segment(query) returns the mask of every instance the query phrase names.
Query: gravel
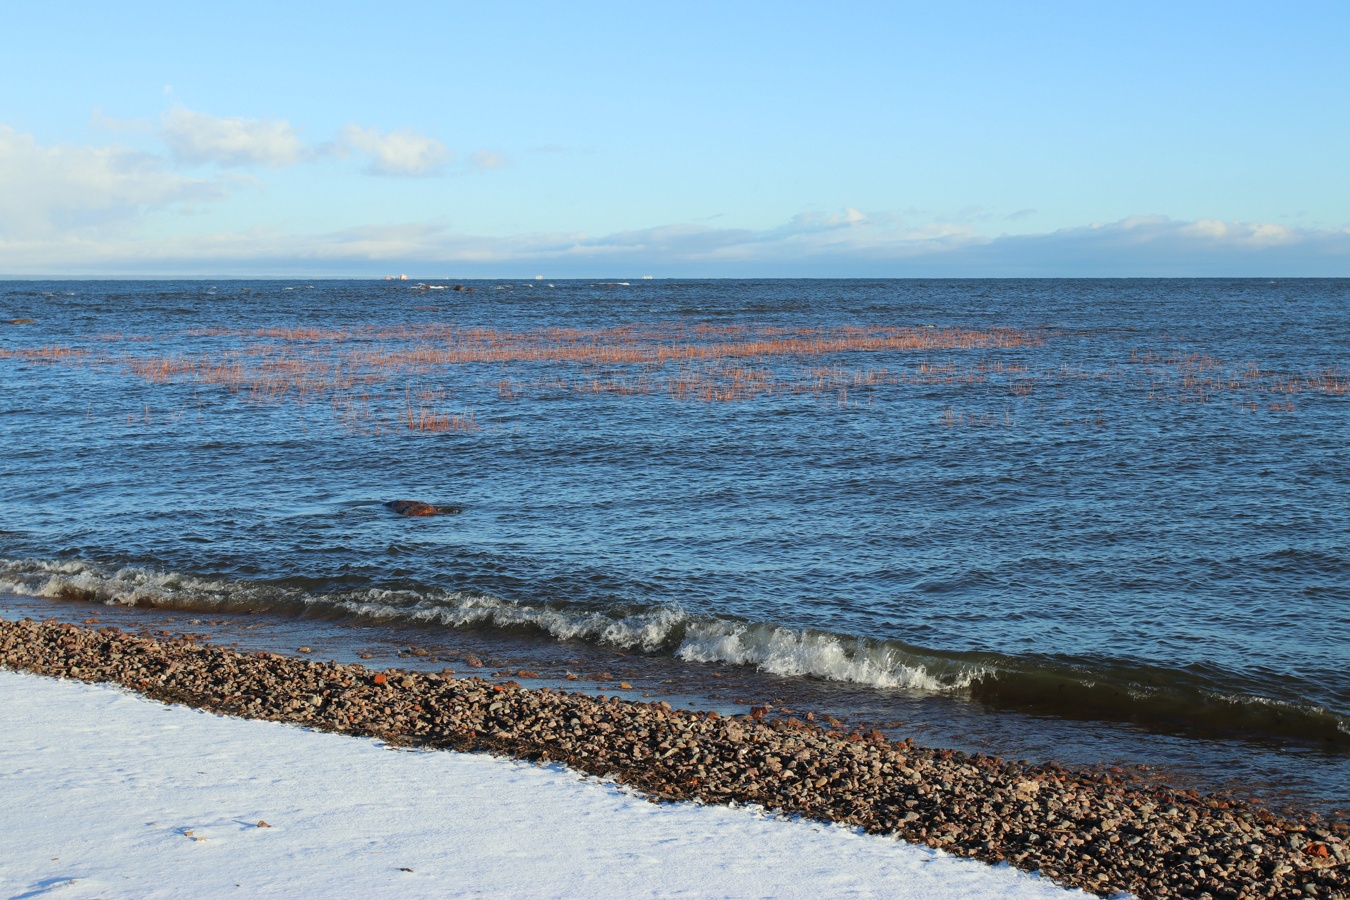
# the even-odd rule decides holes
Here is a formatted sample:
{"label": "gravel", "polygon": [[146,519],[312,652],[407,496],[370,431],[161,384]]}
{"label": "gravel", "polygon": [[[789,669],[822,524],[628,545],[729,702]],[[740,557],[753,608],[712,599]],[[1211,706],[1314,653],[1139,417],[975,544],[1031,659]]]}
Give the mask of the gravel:
{"label": "gravel", "polygon": [[844,732],[794,718],[772,718],[759,708],[746,717],[672,709],[670,705],[591,696],[471,677],[364,668],[213,646],[190,636],[160,639],[48,620],[0,621],[0,664],[10,668],[95,682],[114,682],[156,699],[243,717],[291,722],[327,731],[377,737],[397,745],[498,753],[524,759],[554,761],[634,787],[653,799],[756,804],[781,813],[851,825],[969,857],[1009,864],[1103,896],[1127,891],[1141,897],[1350,897],[1350,846],[1346,824],[1286,818],[1232,799],[1158,787],[1138,788],[1105,774],[1072,771],[1054,764],[1030,765],[887,740],[877,732]]}

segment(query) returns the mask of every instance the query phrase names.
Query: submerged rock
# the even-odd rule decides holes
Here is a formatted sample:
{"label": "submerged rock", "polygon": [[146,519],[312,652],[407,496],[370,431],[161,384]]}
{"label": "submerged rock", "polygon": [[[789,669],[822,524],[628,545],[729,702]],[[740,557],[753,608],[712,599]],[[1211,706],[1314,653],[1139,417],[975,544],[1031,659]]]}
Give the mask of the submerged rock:
{"label": "submerged rock", "polygon": [[405,500],[392,500],[384,504],[387,508],[400,515],[411,517],[422,517],[452,514],[457,514],[462,511],[460,507],[430,504],[421,501]]}

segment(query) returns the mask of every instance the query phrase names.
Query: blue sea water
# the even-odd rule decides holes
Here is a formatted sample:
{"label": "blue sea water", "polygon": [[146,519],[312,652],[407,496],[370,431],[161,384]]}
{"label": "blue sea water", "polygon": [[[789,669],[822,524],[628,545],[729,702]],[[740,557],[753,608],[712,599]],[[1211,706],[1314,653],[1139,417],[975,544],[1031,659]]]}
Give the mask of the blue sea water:
{"label": "blue sea water", "polygon": [[[1053,734],[1087,720],[1100,735],[1163,734],[1199,767],[1244,746],[1269,779],[1299,784],[1298,801],[1337,808],[1350,798],[1350,280],[649,281],[453,282],[0,282],[0,326],[0,590],[14,597],[299,618],[317,630],[352,621],[505,636],[545,657],[561,644],[639,656],[669,673],[737,670],[810,688],[814,701],[922,716],[925,706]],[[403,519],[382,504],[404,498],[459,506],[459,515]]]}

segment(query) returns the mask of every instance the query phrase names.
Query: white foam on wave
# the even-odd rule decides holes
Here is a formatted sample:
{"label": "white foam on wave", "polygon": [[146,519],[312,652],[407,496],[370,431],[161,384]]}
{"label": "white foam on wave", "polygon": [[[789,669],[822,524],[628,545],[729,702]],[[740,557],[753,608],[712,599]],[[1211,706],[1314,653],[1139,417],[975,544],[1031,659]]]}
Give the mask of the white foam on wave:
{"label": "white foam on wave", "polygon": [[339,604],[351,613],[378,618],[405,618],[460,627],[534,627],[560,640],[579,639],[626,649],[672,649],[675,656],[689,662],[752,665],[768,673],[786,676],[810,676],[877,687],[943,692],[963,689],[990,672],[986,668],[934,660],[927,665],[892,645],[816,631],[799,631],[772,624],[735,622],[722,619],[692,617],[676,607],[665,606],[619,616],[609,612],[569,610],[521,603],[487,595],[458,592],[420,600],[413,606],[382,602],[384,598],[347,599]]}
{"label": "white foam on wave", "polygon": [[1336,731],[1341,734],[1350,735],[1350,719],[1343,717],[1324,705],[1308,703],[1304,704],[1292,703],[1288,701],[1257,695],[1205,691],[1211,701],[1243,707],[1267,707],[1273,710],[1276,715],[1292,712],[1311,717],[1328,719],[1334,721]]}
{"label": "white foam on wave", "polygon": [[429,596],[400,591],[367,591],[358,596],[343,595],[336,605],[350,613],[374,618],[407,619],[456,627],[533,627],[561,640],[578,639],[629,649],[658,650],[668,643],[672,634],[686,618],[684,613],[673,607],[659,607],[635,613],[616,614],[594,610],[572,610],[522,603],[484,594],[465,592],[439,592]]}
{"label": "white foam on wave", "polygon": [[0,590],[28,596],[90,601],[113,605],[139,605],[203,610],[257,608],[294,604],[379,620],[420,622],[447,626],[539,630],[559,640],[581,640],[626,650],[667,651],[688,662],[754,666],[767,673],[785,676],[807,676],[879,687],[934,692],[957,691],[991,672],[985,668],[937,658],[922,659],[893,644],[812,630],[797,630],[770,623],[750,623],[690,615],[676,606],[655,606],[634,611],[583,609],[520,602],[477,592],[372,589],[323,594],[243,581],[207,578],[129,567],[111,571],[85,561],[0,560]]}
{"label": "white foam on wave", "polygon": [[173,572],[160,572],[132,567],[110,571],[84,561],[0,560],[0,590],[24,596],[99,602],[109,605],[221,606],[254,598],[261,592],[249,583],[199,578]]}
{"label": "white foam on wave", "polygon": [[[131,567],[114,570],[81,560],[0,560],[0,592],[55,599],[186,610],[240,612],[252,610],[294,613],[309,607],[319,614],[343,614],[393,622],[416,622],[453,627],[535,630],[559,640],[578,640],[630,650],[667,653],[691,663],[751,666],[775,676],[804,676],[887,689],[950,694],[1000,674],[995,668],[919,652],[893,643],[811,629],[799,630],[776,624],[691,615],[676,606],[600,609],[515,601],[483,593],[465,591],[366,589],[326,594],[248,580],[203,577]],[[1202,703],[1254,708],[1269,706],[1277,719],[1281,713],[1329,722],[1334,731],[1350,735],[1350,720],[1321,706],[1245,694],[1205,690]],[[1159,698],[1158,688],[1128,683],[1123,691],[1140,705]],[[1085,674],[1078,681],[1084,688],[1094,686]]]}
{"label": "white foam on wave", "polygon": [[849,638],[827,632],[811,630],[800,631],[770,624],[735,623],[715,619],[689,623],[676,656],[689,661],[754,665],[763,671],[786,676],[808,675],[836,681],[858,683],[879,687],[941,692],[963,689],[988,672],[984,668],[953,663],[931,667],[896,646],[879,641]]}

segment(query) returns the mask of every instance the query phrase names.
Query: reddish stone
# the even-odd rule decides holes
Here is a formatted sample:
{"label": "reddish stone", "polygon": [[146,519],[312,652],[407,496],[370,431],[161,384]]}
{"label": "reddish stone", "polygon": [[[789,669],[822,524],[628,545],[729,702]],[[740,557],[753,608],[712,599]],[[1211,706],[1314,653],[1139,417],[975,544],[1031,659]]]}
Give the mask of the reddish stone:
{"label": "reddish stone", "polygon": [[373,683],[377,685],[382,685],[387,683],[387,679],[386,675],[382,674],[376,674],[373,678]]}
{"label": "reddish stone", "polygon": [[386,501],[385,506],[397,514],[410,517],[425,517],[446,514],[456,514],[461,511],[459,507],[451,506],[439,506],[421,501],[405,500]]}
{"label": "reddish stone", "polygon": [[433,516],[438,514],[438,509],[433,505],[418,501],[404,500],[394,500],[386,504],[392,511],[403,516],[416,517]]}

